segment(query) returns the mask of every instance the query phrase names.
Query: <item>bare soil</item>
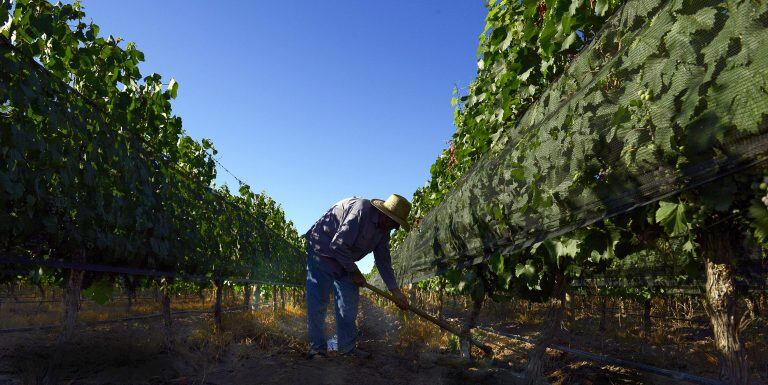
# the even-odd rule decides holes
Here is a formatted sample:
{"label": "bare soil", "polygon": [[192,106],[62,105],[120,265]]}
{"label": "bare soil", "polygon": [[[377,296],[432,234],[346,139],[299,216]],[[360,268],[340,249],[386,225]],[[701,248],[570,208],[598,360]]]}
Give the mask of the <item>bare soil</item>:
{"label": "bare soil", "polygon": [[[421,346],[420,350],[412,343],[399,340],[403,318],[377,307],[367,300],[363,300],[360,320],[361,338],[358,346],[374,354],[370,359],[349,358],[336,355],[320,360],[308,360],[305,356],[305,320],[302,310],[292,307],[274,314],[270,306],[258,311],[224,314],[224,334],[213,334],[212,322],[209,315],[197,315],[175,318],[176,347],[173,352],[163,352],[161,322],[157,320],[131,322],[80,329],[74,340],[63,349],[64,364],[60,383],[67,384],[353,384],[418,384],[503,383],[508,370],[484,363],[458,359],[455,354]],[[36,384],[41,382],[50,361],[56,350],[56,332],[2,334],[0,341],[0,384]],[[332,319],[329,315],[329,335],[333,334]]]}
{"label": "bare soil", "polygon": [[[455,338],[418,319],[363,297],[359,322],[361,334],[359,347],[374,354],[370,359],[349,358],[335,355],[319,360],[306,360],[306,330],[304,314],[300,306],[274,312],[271,305],[256,311],[233,312],[224,315],[224,333],[214,334],[210,315],[181,316],[174,319],[175,349],[169,352],[162,349],[163,336],[159,319],[121,323],[80,329],[75,340],[63,348],[63,368],[60,379],[63,384],[463,384],[513,384],[526,361],[530,344],[499,338],[485,337],[487,343],[493,344],[496,356],[493,360],[483,358],[479,351],[474,361],[459,358]],[[559,344],[717,379],[716,362],[706,324],[658,321],[651,333],[643,332],[639,319],[612,317],[605,332],[597,331],[597,318],[589,312],[582,312],[566,323],[567,332],[558,340]],[[0,384],[39,384],[56,350],[56,332],[0,334]],[[547,356],[546,375],[552,384],[676,384],[673,380],[633,370],[582,360],[550,349]],[[486,305],[479,323],[499,330],[535,338],[539,328],[538,309],[534,306],[530,311],[517,307]],[[753,363],[754,384],[768,383],[760,368],[766,368],[765,325],[759,320],[743,334]],[[55,320],[56,308],[37,307],[33,310],[12,309],[6,305],[0,312],[0,325],[17,326],[32,319],[42,325]],[[122,304],[104,306],[84,305],[84,320],[125,314]],[[446,312],[452,322],[459,324],[465,312],[459,304]],[[133,312],[151,313],[157,308],[149,301],[136,305]],[[329,310],[328,337],[333,335],[333,312]],[[191,304],[179,301],[179,310],[196,308]]]}

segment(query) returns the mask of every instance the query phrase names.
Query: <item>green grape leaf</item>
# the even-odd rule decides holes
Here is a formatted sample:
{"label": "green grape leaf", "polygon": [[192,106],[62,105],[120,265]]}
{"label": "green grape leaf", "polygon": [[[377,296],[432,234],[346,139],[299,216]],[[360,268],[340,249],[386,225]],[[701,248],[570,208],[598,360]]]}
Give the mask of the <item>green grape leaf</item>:
{"label": "green grape leaf", "polygon": [[677,236],[685,234],[689,231],[690,225],[685,214],[685,205],[681,203],[676,203],[661,201],[655,215],[656,222],[662,225],[667,233],[672,236]]}
{"label": "green grape leaf", "polygon": [[768,210],[765,205],[760,202],[755,202],[749,207],[748,214],[751,220],[749,223],[754,230],[755,237],[759,242],[764,243],[768,240]]}
{"label": "green grape leaf", "polygon": [[610,0],[596,0],[595,5],[595,14],[599,16],[604,16],[608,10],[610,6]]}
{"label": "green grape leaf", "polygon": [[111,297],[114,285],[107,279],[99,279],[101,280],[94,281],[88,288],[84,290],[84,295],[88,298],[92,300],[101,305],[103,305],[107,303]]}
{"label": "green grape leaf", "polygon": [[174,99],[177,97],[178,89],[178,84],[174,78],[172,78],[169,83],[168,86],[168,91],[170,95],[171,98]]}
{"label": "green grape leaf", "polygon": [[560,51],[564,51],[570,48],[570,47],[574,42],[578,40],[578,36],[577,36],[576,32],[572,32],[565,38],[561,44],[561,46]]}
{"label": "green grape leaf", "polygon": [[491,268],[492,272],[493,272],[498,275],[502,274],[505,270],[505,259],[501,253],[497,253],[490,259],[490,263],[489,265]]}
{"label": "green grape leaf", "polygon": [[515,276],[519,278],[528,278],[533,277],[536,273],[536,268],[530,264],[530,260],[525,264],[517,263],[515,270]]}

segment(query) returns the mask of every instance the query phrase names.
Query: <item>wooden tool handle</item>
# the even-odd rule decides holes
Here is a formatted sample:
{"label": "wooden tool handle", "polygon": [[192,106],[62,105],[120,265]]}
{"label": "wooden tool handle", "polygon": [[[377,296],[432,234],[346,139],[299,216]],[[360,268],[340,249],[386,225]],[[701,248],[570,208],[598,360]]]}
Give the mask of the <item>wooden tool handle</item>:
{"label": "wooden tool handle", "polygon": [[[468,336],[463,336],[459,328],[456,327],[443,320],[437,318],[423,310],[416,307],[409,305],[409,310],[419,316],[438,326],[442,329],[451,333],[459,337],[460,339],[467,338],[471,344],[483,350],[489,357],[493,357],[493,351],[490,347],[479,342]],[[398,303],[391,294],[368,283],[365,283],[364,287],[385,298],[393,302]]]}

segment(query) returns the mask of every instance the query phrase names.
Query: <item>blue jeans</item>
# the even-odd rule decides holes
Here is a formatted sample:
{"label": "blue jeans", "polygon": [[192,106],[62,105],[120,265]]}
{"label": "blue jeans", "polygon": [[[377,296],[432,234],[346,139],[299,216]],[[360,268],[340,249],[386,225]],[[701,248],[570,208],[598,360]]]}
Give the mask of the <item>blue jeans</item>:
{"label": "blue jeans", "polygon": [[345,353],[354,349],[358,335],[356,323],[359,299],[359,287],[353,283],[349,274],[345,273],[340,276],[327,272],[319,258],[310,250],[307,261],[307,276],[306,287],[308,334],[310,345],[310,351],[317,352],[325,352],[327,348],[327,340],[324,332],[326,312],[329,302],[329,298],[332,286],[335,298],[335,315],[338,343],[338,349],[339,353]]}

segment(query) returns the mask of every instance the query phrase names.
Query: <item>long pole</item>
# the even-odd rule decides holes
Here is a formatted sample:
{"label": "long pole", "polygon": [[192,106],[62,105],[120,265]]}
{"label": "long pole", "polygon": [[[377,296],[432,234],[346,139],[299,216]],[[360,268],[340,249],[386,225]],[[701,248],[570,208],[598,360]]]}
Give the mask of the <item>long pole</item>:
{"label": "long pole", "polygon": [[[435,317],[421,309],[410,305],[409,310],[420,317],[438,326],[442,329],[451,333],[461,338],[466,338],[469,340],[470,344],[475,346],[482,350],[488,357],[493,357],[493,351],[490,347],[475,340],[468,335],[466,336],[462,335],[460,329],[443,320],[441,320]],[[364,287],[385,298],[393,302],[396,302],[392,295],[368,283],[365,283]]]}

